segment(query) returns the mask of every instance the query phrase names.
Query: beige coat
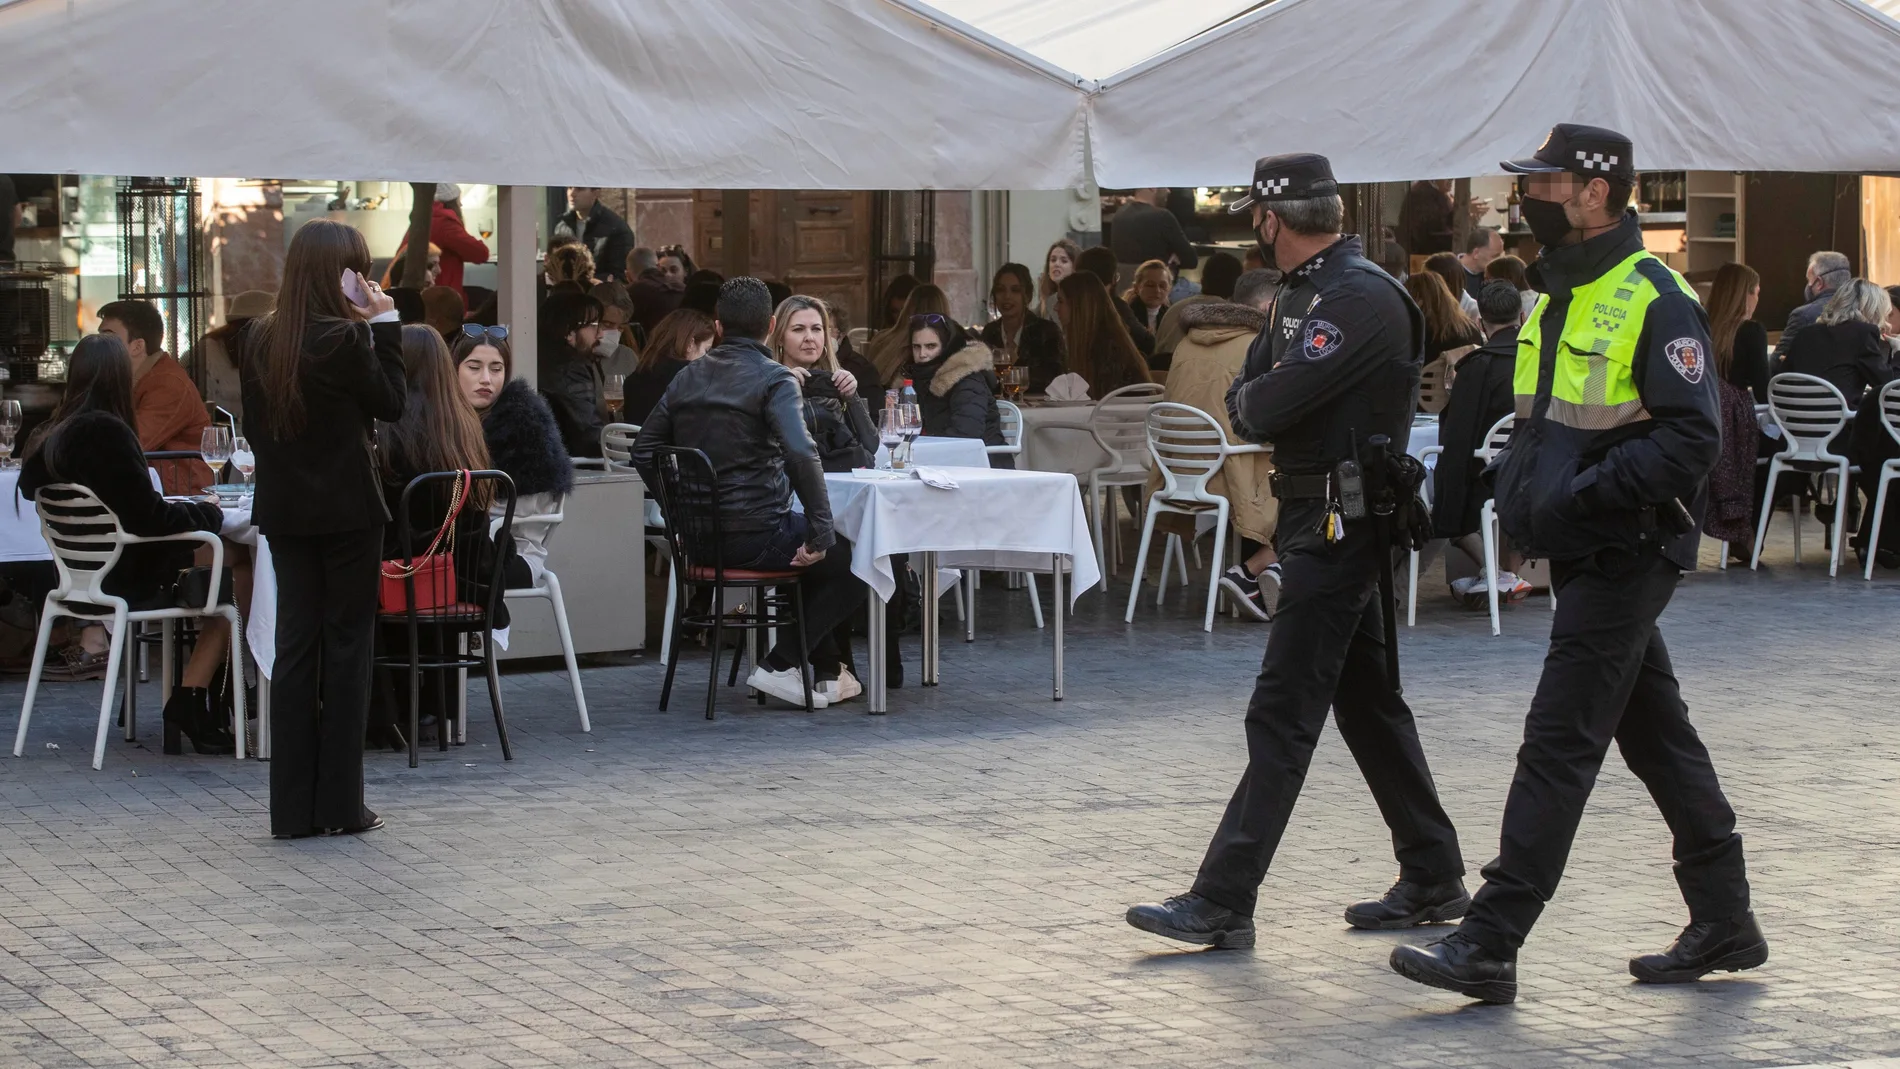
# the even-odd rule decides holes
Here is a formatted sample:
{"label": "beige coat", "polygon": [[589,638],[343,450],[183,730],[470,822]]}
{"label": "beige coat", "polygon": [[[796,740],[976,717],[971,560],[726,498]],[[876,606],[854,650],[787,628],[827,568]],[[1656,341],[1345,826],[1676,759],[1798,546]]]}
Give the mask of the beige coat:
{"label": "beige coat", "polygon": [[[1227,412],[1226,393],[1243,366],[1248,349],[1265,323],[1265,314],[1257,309],[1224,301],[1196,303],[1182,310],[1185,337],[1175,350],[1166,383],[1165,400],[1190,405],[1214,416],[1232,443],[1243,444],[1233,431]],[[1268,476],[1272,469],[1270,454],[1231,455],[1208,485],[1211,492],[1229,499],[1232,522],[1243,537],[1270,544],[1277,522],[1278,506],[1269,489]],[[1150,477],[1149,491],[1159,489],[1163,482],[1158,472]]]}

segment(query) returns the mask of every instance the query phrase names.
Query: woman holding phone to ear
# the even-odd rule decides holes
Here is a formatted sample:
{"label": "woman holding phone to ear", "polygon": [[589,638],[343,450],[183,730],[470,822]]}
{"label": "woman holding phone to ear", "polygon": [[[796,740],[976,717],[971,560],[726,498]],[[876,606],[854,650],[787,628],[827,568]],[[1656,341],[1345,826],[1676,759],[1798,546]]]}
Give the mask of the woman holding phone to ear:
{"label": "woman holding phone to ear", "polygon": [[384,526],[390,521],[370,443],[373,421],[400,419],[407,394],[400,327],[393,300],[367,278],[371,258],[361,233],[342,223],[319,219],[300,226],[290,244],[275,313],[252,322],[244,337],[243,391],[256,463],[254,521],[270,542],[279,592],[275,666],[271,684],[271,830],[279,838],[369,831],[383,824],[364,804],[363,750],[372,679],[372,647]]}

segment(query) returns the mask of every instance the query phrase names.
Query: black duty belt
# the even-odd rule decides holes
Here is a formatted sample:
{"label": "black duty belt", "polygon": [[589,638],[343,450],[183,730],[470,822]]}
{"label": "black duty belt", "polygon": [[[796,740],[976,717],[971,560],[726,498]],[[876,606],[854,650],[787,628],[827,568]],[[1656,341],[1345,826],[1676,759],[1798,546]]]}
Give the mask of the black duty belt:
{"label": "black duty belt", "polygon": [[1282,501],[1306,499],[1327,500],[1330,496],[1329,477],[1324,474],[1298,475],[1276,471],[1270,474],[1270,489],[1275,498]]}

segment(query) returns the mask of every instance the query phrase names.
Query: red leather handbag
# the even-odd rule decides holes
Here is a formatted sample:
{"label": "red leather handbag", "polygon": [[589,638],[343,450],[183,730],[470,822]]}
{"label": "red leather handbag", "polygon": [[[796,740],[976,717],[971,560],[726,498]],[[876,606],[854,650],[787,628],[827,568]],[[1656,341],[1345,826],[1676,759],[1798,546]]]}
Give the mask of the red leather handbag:
{"label": "red leather handbag", "polygon": [[380,612],[391,615],[404,614],[410,607],[410,582],[412,578],[417,611],[440,609],[454,604],[457,600],[454,568],[455,526],[472,486],[472,472],[463,469],[453,484],[447,514],[427,550],[405,564],[399,559],[385,560],[382,565],[379,592]]}

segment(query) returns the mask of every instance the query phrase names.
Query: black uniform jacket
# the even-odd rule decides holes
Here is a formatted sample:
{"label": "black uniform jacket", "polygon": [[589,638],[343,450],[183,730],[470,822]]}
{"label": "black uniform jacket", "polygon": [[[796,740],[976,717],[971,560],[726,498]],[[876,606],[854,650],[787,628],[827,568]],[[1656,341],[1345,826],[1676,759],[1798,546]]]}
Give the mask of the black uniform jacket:
{"label": "black uniform jacket", "polygon": [[[1380,433],[1390,438],[1393,450],[1403,450],[1408,440],[1422,363],[1425,332],[1421,315],[1399,283],[1362,255],[1360,238],[1348,235],[1288,274],[1263,330],[1250,349],[1243,368],[1226,395],[1230,419],[1237,434],[1251,441],[1273,443],[1275,468],[1291,474],[1324,474],[1358,451],[1362,458],[1371,455],[1367,440]],[[1285,502],[1277,544],[1309,535],[1314,524],[1305,514],[1322,508],[1317,502]],[[1364,523],[1348,526],[1348,532],[1367,529]]]}

